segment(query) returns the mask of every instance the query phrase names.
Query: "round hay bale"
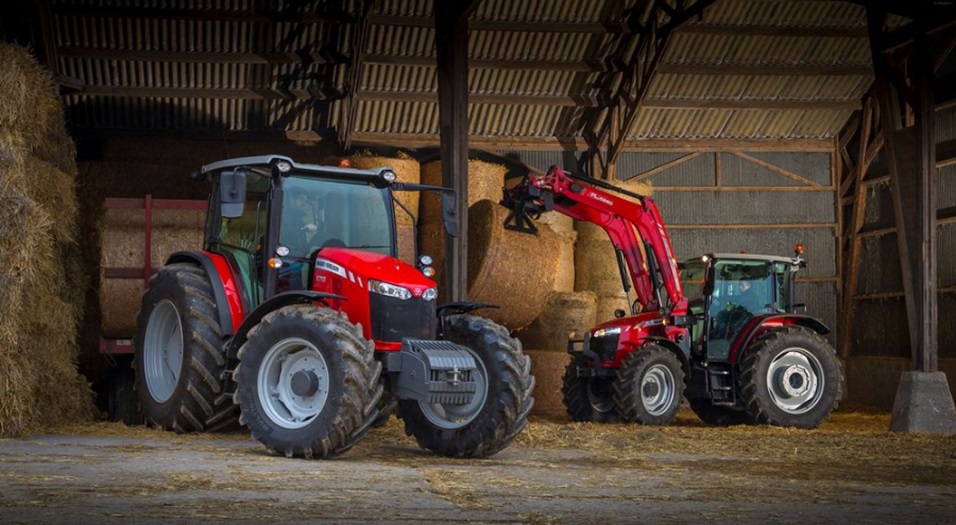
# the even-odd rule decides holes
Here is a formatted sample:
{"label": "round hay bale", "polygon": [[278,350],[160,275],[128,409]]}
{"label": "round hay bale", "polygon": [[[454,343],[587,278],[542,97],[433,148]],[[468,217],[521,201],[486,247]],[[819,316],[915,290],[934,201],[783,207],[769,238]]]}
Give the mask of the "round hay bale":
{"label": "round hay bale", "polygon": [[532,394],[535,400],[532,410],[533,414],[549,416],[562,416],[566,413],[561,390],[563,385],[563,378],[569,359],[567,352],[558,352],[549,350],[525,349],[524,353],[529,356],[531,363],[531,372],[535,379],[535,384]]}
{"label": "round hay bale", "polygon": [[605,230],[599,226],[592,223],[581,221],[574,221],[574,227],[577,234],[577,240],[579,243],[597,241],[610,242],[610,238]]}
{"label": "round hay bale", "polygon": [[626,294],[622,293],[617,295],[601,295],[597,296],[596,307],[595,324],[599,324],[614,319],[614,312],[619,309],[623,310],[629,314],[628,298]]}
{"label": "round hay bale", "polygon": [[548,212],[542,213],[536,224],[545,224],[551,227],[552,230],[557,233],[563,233],[574,232],[574,220],[570,217],[561,213],[552,211],[553,212]]}
{"label": "round hay bale", "polygon": [[559,238],[546,226],[542,226],[536,236],[503,229],[503,222],[508,210],[493,201],[483,199],[469,208],[468,255],[468,278],[469,300],[498,304],[501,308],[482,310],[481,314],[513,330],[519,330],[530,324],[541,312],[553,287],[557,271]]}
{"label": "round hay bale", "polygon": [[[107,278],[104,271],[108,268],[143,268],[145,255],[145,212],[141,209],[107,209],[102,223],[101,244],[99,302],[102,316],[101,330],[104,337],[130,338],[136,332],[136,317],[139,311],[139,301],[145,285],[142,279]],[[152,221],[151,268],[160,268],[173,252],[196,249],[202,245],[203,240],[205,211],[199,210],[185,210],[153,209]]]}
{"label": "round hay bale", "polygon": [[553,291],[558,292],[573,292],[575,283],[575,267],[574,254],[577,234],[573,231],[568,232],[556,232],[560,239],[558,259],[559,258],[557,274]]}
{"label": "round hay bale", "polygon": [[[496,202],[501,201],[504,178],[507,171],[505,166],[472,159],[468,161],[468,203],[469,207],[481,200],[490,200]],[[421,224],[441,221],[440,195],[435,192],[426,192],[423,196],[420,210]],[[421,182],[424,184],[442,186],[441,160],[421,165]]]}
{"label": "round hay bale", "polygon": [[579,291],[591,291],[599,295],[610,295],[623,293],[624,289],[621,280],[621,276],[614,249],[610,240],[596,241],[582,241],[579,237],[574,249],[575,267],[575,281],[574,290]]}
{"label": "round hay bale", "polygon": [[596,324],[597,295],[592,292],[571,292],[569,293],[551,293],[540,315],[526,328],[515,334],[525,347],[545,350],[562,351],[567,350],[567,342],[571,334],[575,333],[579,339],[592,327]]}
{"label": "round hay bale", "polygon": [[397,238],[398,258],[406,263],[415,265],[415,252],[416,232],[413,224],[397,224]]}

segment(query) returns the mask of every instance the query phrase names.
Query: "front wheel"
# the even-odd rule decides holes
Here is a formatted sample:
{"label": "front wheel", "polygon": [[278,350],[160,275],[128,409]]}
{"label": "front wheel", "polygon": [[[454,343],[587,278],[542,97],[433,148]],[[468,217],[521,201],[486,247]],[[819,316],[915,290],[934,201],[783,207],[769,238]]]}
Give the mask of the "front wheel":
{"label": "front wheel", "polygon": [[404,420],[406,434],[413,436],[421,447],[444,456],[457,457],[488,457],[506,448],[527,424],[527,417],[533,403],[532,392],[534,379],[530,372],[530,359],[522,353],[520,342],[510,336],[506,329],[487,319],[470,315],[448,316],[445,325],[445,339],[467,348],[474,354],[478,367],[475,375],[476,393],[471,402],[461,405],[430,403],[407,399],[399,401],[398,417]]}
{"label": "front wheel", "polygon": [[659,345],[651,343],[628,355],[618,372],[614,387],[615,391],[614,398],[618,413],[624,421],[635,422],[645,425],[667,425],[673,421],[680,408],[684,386],[684,374],[680,362],[674,353]]}
{"label": "front wheel", "polygon": [[834,350],[818,333],[803,327],[792,326],[764,334],[749,346],[740,363],[740,380],[741,400],[746,410],[757,422],[787,427],[816,428],[835,408],[841,395],[842,376]]}
{"label": "front wheel", "polygon": [[567,413],[573,421],[582,422],[593,422],[608,423],[618,421],[618,416],[613,397],[613,379],[606,377],[578,377],[578,360],[572,357],[565,371],[562,388],[563,400]]}
{"label": "front wheel", "polygon": [[379,381],[382,364],[374,359],[374,347],[362,335],[361,330],[338,313],[326,308],[309,305],[294,305],[281,308],[268,314],[250,332],[238,355],[240,362],[233,375],[237,386],[235,398],[241,409],[240,422],[250,428],[252,435],[274,453],[310,459],[331,457],[345,452],[363,438],[378,414],[376,407],[384,389]]}

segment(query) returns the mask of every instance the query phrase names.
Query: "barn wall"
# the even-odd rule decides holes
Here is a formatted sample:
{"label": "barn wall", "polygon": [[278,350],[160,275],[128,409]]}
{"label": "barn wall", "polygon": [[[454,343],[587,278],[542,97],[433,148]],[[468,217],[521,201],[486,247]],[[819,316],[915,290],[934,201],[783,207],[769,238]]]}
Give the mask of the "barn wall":
{"label": "barn wall", "polygon": [[[847,370],[850,399],[891,409],[901,371],[913,370],[912,353],[906,319],[906,309],[896,236],[892,196],[889,184],[884,181],[868,185],[863,232],[858,286],[855,292],[852,338]],[[938,353],[941,370],[947,373],[951,389],[956,397],[956,323],[953,313],[956,309],[956,219],[953,212],[956,207],[956,164],[938,169],[937,192],[937,208],[941,211],[937,229]],[[956,108],[937,112],[936,132],[937,142],[956,140]],[[889,173],[882,154],[871,167],[868,179]]]}

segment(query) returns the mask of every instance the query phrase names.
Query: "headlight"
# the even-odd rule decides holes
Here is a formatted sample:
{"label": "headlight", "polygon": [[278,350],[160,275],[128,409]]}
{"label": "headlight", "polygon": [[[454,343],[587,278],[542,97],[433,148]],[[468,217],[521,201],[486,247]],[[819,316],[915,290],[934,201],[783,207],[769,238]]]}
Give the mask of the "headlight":
{"label": "headlight", "polygon": [[369,289],[371,292],[403,300],[411,299],[412,295],[411,292],[406,288],[375,280],[369,280]]}
{"label": "headlight", "polygon": [[621,333],[621,327],[612,327],[608,328],[604,328],[598,330],[593,333],[593,337],[603,337],[611,335],[616,335]]}
{"label": "headlight", "polygon": [[435,288],[428,288],[424,293],[422,297],[425,301],[427,301],[434,300],[437,296],[437,289]]}
{"label": "headlight", "polygon": [[421,268],[422,273],[427,277],[431,278],[432,277],[436,274],[435,268],[428,266]]}
{"label": "headlight", "polygon": [[433,258],[426,254],[424,254],[419,257],[418,262],[420,266],[428,266],[432,265],[433,261]]}

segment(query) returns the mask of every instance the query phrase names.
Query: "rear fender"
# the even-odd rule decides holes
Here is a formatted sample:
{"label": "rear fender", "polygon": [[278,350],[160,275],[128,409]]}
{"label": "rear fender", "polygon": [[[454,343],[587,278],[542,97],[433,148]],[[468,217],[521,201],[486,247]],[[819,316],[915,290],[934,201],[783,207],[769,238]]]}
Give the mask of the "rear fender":
{"label": "rear fender", "polygon": [[210,281],[218,313],[220,327],[224,336],[230,336],[236,332],[243,317],[242,297],[227,260],[222,255],[206,252],[185,251],[173,253],[167,260],[165,264],[187,263],[202,267]]}
{"label": "rear fender", "polygon": [[752,319],[738,337],[729,355],[729,363],[735,364],[738,357],[751,343],[759,334],[769,329],[785,326],[803,326],[823,335],[830,333],[830,329],[819,320],[810,316],[784,313],[786,314],[774,314],[758,316]]}
{"label": "rear fender", "polygon": [[329,293],[303,290],[297,290],[278,294],[262,303],[245,317],[233,336],[226,346],[226,355],[228,359],[235,359],[239,349],[246,342],[248,333],[256,325],[268,314],[280,308],[291,305],[321,302],[328,307],[327,299],[347,300],[344,296]]}

